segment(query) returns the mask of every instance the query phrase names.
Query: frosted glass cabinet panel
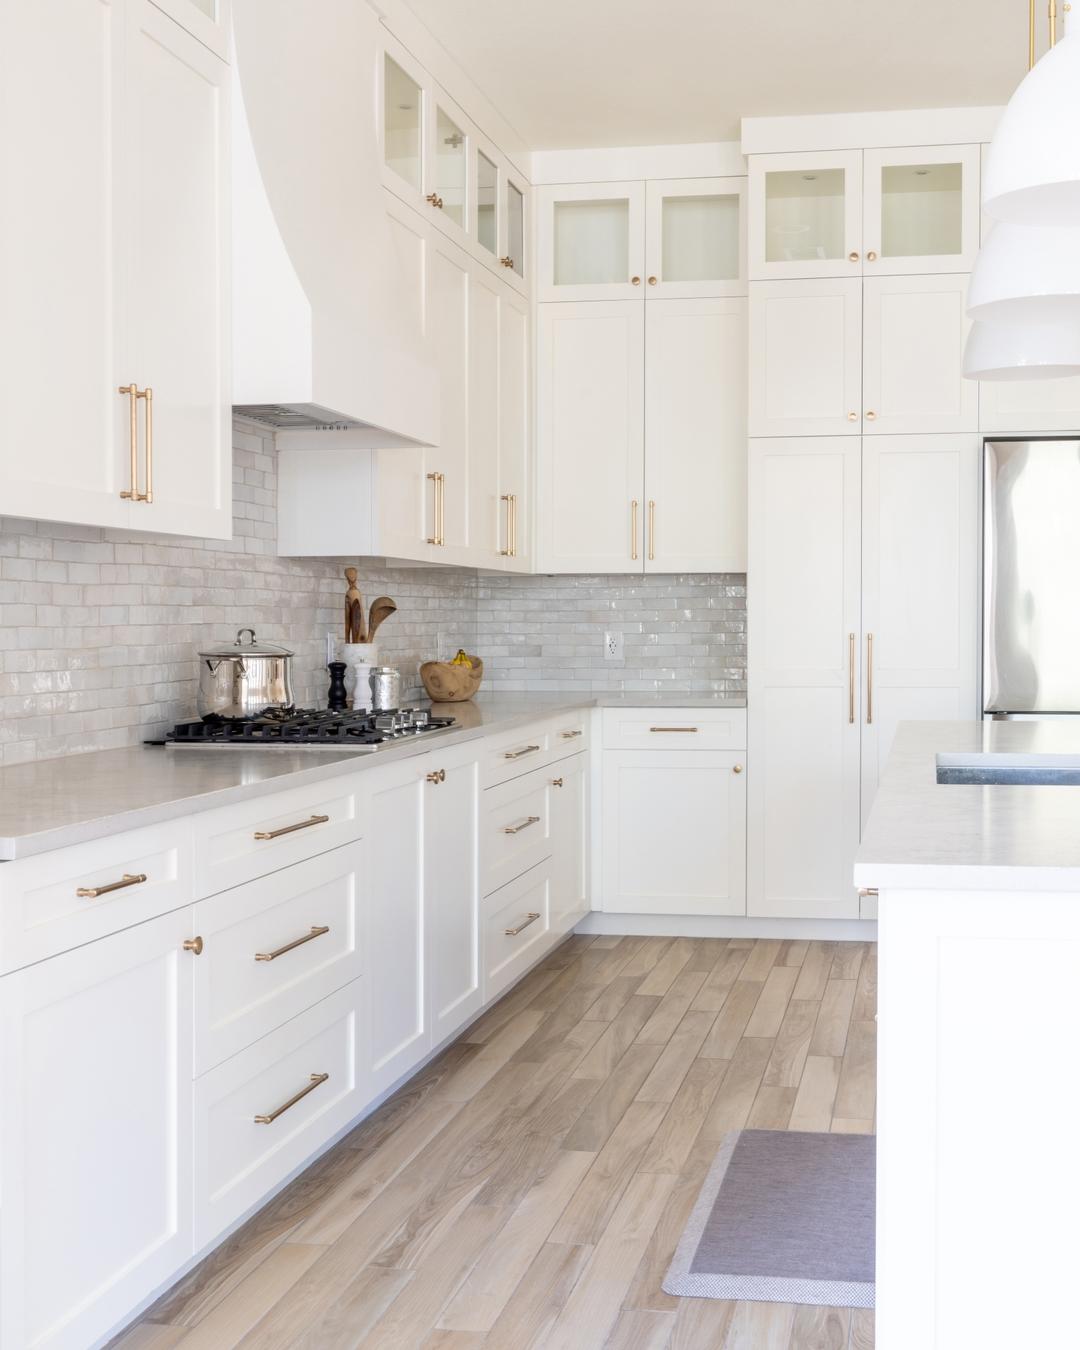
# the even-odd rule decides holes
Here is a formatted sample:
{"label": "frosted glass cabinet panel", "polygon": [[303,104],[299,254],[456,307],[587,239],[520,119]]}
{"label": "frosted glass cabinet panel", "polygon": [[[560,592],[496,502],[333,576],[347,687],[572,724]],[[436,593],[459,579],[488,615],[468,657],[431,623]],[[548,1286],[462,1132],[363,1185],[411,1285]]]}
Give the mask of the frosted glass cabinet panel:
{"label": "frosted glass cabinet panel", "polygon": [[458,124],[442,106],[437,104],[435,111],[434,157],[434,180],[432,189],[437,199],[435,204],[447,219],[462,230],[466,229],[467,136]]}
{"label": "frosted glass cabinet panel", "polygon": [[867,150],[864,155],[864,236],[866,275],[970,271],[978,245],[979,212],[979,154],[977,146],[950,146],[889,150]]}
{"label": "frosted glass cabinet panel", "polygon": [[423,91],[421,85],[387,52],[384,57],[384,77],[383,144],[385,165],[407,185],[418,193],[422,190],[423,178],[422,139],[423,111]]}
{"label": "frosted glass cabinet panel", "polygon": [[652,181],[647,184],[646,261],[648,294],[676,298],[745,295],[744,178],[730,178]]}
{"label": "frosted glass cabinet panel", "polygon": [[644,263],[644,182],[629,182],[545,188],[538,195],[543,213],[539,229],[541,298],[548,300],[574,300],[635,298],[642,294]]}
{"label": "frosted glass cabinet panel", "polygon": [[525,222],[525,195],[522,189],[508,179],[506,186],[506,252],[504,256],[504,264],[520,278],[524,278]]}
{"label": "frosted glass cabinet panel", "polygon": [[498,167],[482,150],[478,150],[476,160],[476,197],[475,214],[477,243],[490,254],[495,255],[498,249]]}
{"label": "frosted glass cabinet panel", "polygon": [[804,153],[751,156],[749,175],[750,211],[750,277],[767,279],[842,276],[860,271],[861,257],[862,151],[845,151],[822,155]]}

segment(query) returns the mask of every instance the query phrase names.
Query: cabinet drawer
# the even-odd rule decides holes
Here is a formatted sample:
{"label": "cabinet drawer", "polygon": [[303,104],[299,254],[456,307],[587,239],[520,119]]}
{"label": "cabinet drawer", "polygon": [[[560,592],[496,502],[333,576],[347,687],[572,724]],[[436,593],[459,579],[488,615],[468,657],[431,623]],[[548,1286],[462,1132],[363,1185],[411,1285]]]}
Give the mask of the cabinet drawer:
{"label": "cabinet drawer", "polygon": [[591,709],[581,709],[571,714],[555,719],[552,724],[551,735],[551,749],[552,757],[557,759],[586,750],[589,746],[590,738]]}
{"label": "cabinet drawer", "polygon": [[545,862],[512,882],[485,900],[484,939],[485,1003],[495,997],[529,967],[549,944],[550,930],[550,866]]}
{"label": "cabinet drawer", "polygon": [[545,763],[551,758],[552,731],[548,724],[540,723],[523,730],[494,737],[485,743],[482,762],[482,787],[490,787],[520,776]]}
{"label": "cabinet drawer", "polygon": [[193,897],[190,821],[180,821],[136,830],[3,864],[0,868],[0,974],[84,944],[189,903]]}
{"label": "cabinet drawer", "polygon": [[202,898],[275,871],[359,838],[362,832],[358,775],[350,775],[294,789],[193,817],[196,897]]}
{"label": "cabinet drawer", "polygon": [[549,856],[551,849],[551,770],[543,768],[490,789],[483,794],[483,807],[480,819],[481,835],[480,843],[481,895],[490,894]]}
{"label": "cabinet drawer", "polygon": [[351,844],[195,904],[193,932],[203,939],[204,947],[195,965],[195,1071],[196,1077],[263,1036],[361,974],[361,954],[358,939],[362,844]]}
{"label": "cabinet drawer", "polygon": [[359,1042],[362,1032],[362,981],[358,979],[197,1080],[194,1087],[195,1248],[200,1249],[315,1152],[363,1109],[366,1088],[356,1066],[367,1061]]}
{"label": "cabinet drawer", "polygon": [[683,709],[603,709],[603,744],[605,749],[655,749],[659,750],[742,749],[746,744],[746,709],[689,708]]}

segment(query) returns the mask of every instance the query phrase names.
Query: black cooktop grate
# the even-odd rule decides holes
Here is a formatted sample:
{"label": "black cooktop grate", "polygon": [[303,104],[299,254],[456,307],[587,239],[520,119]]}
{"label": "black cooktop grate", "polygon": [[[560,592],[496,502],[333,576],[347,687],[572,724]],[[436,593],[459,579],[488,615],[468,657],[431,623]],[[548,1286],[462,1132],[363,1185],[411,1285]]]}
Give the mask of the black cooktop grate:
{"label": "black cooktop grate", "polygon": [[250,719],[233,720],[216,717],[177,724],[165,737],[166,742],[181,744],[227,744],[242,745],[273,744],[378,745],[388,740],[395,740],[453,726],[454,718],[439,718],[405,710],[391,713],[375,714],[364,712],[294,709],[281,711],[271,710]]}

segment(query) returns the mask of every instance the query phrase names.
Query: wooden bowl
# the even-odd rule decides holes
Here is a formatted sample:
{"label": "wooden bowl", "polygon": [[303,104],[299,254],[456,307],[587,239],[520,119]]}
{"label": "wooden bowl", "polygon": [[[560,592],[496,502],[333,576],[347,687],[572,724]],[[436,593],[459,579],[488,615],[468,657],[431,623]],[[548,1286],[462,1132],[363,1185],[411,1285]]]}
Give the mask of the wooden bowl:
{"label": "wooden bowl", "polygon": [[426,691],[433,702],[460,702],[470,700],[479,689],[483,675],[483,663],[480,658],[470,655],[471,666],[455,665],[449,662],[431,661],[422,664],[419,672]]}

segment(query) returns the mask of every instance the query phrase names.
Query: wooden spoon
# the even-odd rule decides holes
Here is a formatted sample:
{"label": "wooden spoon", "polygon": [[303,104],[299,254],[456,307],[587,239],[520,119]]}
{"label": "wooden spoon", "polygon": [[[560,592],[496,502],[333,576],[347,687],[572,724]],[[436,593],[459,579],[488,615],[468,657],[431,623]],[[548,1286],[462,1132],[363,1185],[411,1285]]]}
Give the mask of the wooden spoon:
{"label": "wooden spoon", "polygon": [[386,618],[396,611],[397,607],[395,602],[390,598],[383,595],[373,600],[370,610],[366,640],[369,643],[373,642],[378,628]]}
{"label": "wooden spoon", "polygon": [[346,567],[344,573],[348,586],[345,598],[345,644],[361,643],[365,641],[363,629],[363,598],[356,584],[358,573],[355,567]]}

